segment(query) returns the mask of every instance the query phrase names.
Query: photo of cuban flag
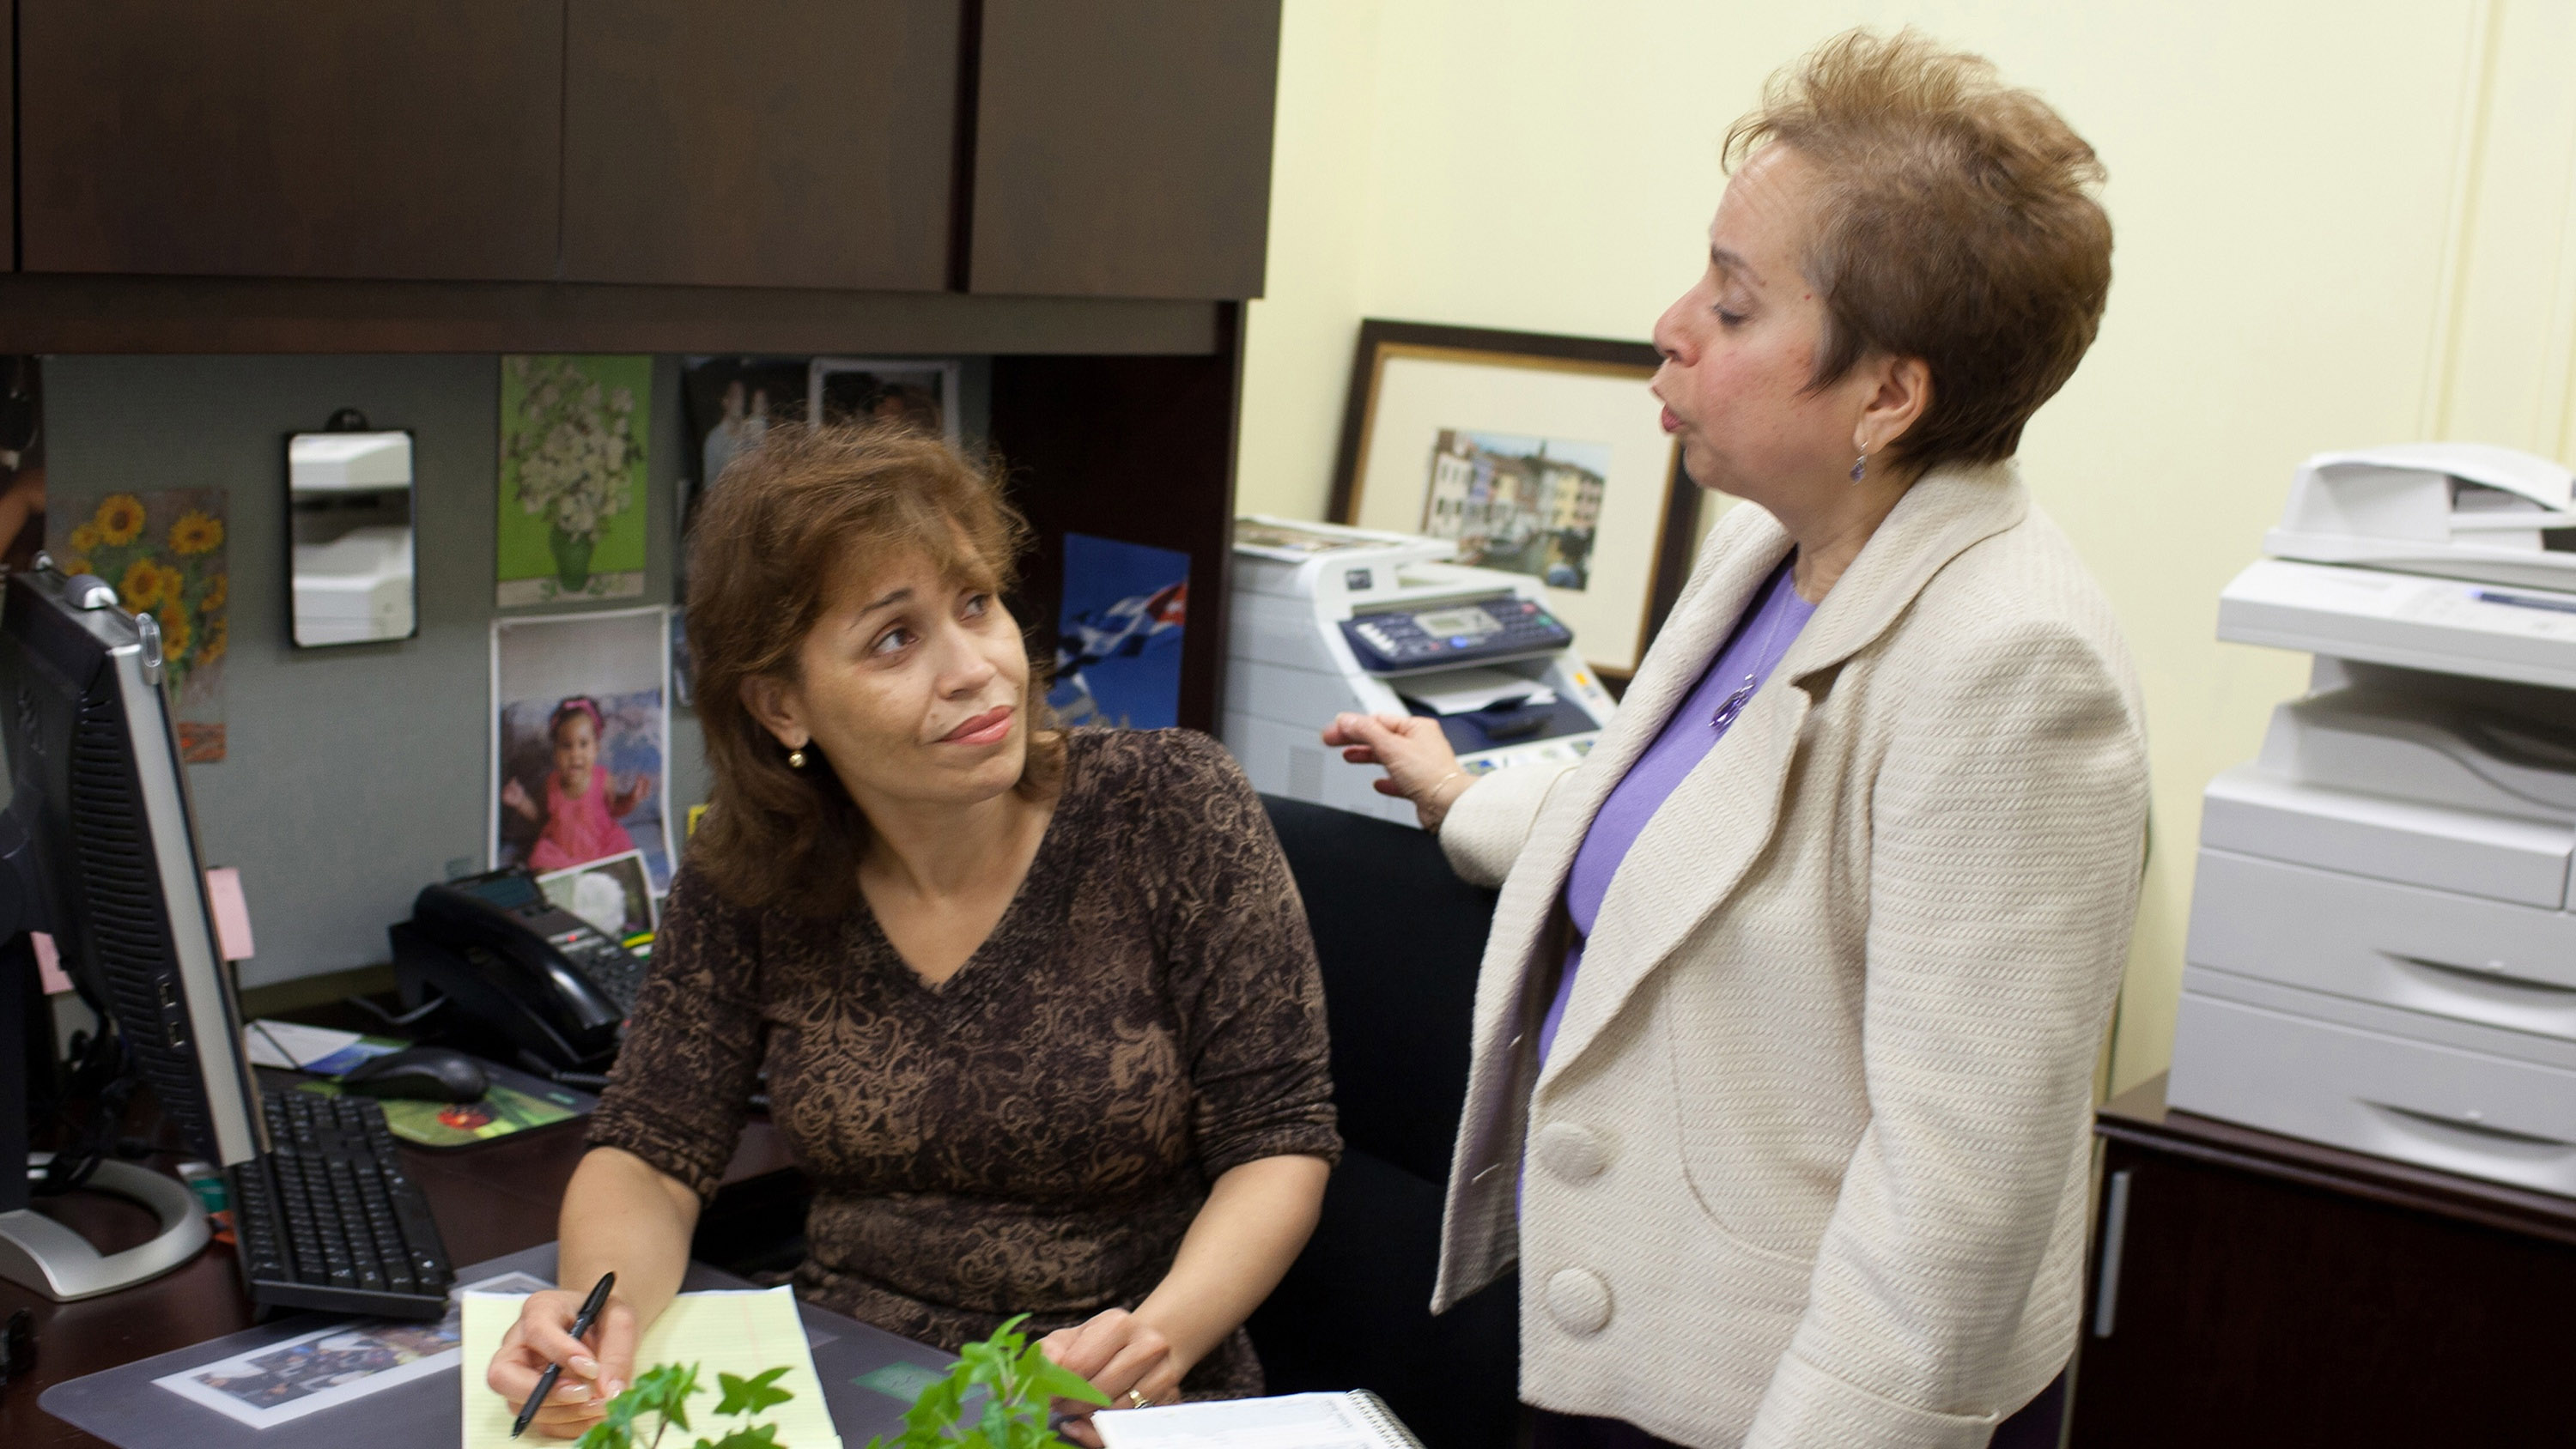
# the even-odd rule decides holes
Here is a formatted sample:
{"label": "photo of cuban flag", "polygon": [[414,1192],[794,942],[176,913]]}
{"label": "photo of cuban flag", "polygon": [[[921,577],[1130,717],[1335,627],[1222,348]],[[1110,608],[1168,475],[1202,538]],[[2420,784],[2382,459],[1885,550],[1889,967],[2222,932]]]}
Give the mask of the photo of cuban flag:
{"label": "photo of cuban flag", "polygon": [[1055,680],[1047,698],[1060,723],[1069,727],[1169,728],[1177,724],[1189,559],[1186,553],[1070,532],[1065,535],[1064,582],[1059,617]]}

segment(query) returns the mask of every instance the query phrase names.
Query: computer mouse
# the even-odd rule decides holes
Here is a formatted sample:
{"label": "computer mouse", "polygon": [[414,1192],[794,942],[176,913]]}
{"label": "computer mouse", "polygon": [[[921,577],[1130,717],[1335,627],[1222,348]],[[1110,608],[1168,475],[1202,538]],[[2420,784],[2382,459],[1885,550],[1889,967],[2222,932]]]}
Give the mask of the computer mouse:
{"label": "computer mouse", "polygon": [[369,1059],[337,1080],[343,1091],[370,1097],[464,1103],[480,1099],[489,1088],[489,1078],[482,1066],[471,1057],[450,1048],[414,1047]]}

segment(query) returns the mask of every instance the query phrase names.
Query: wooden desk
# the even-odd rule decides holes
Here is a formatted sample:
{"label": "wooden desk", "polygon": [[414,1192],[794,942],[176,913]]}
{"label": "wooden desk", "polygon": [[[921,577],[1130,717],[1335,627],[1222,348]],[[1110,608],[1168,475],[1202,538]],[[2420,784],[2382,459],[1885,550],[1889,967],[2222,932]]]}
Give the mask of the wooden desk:
{"label": "wooden desk", "polygon": [[[2161,1076],[2105,1106],[2096,1127],[2105,1144],[2104,1189],[2074,1386],[2071,1444],[2077,1449],[2186,1445],[2391,1446],[2566,1444],[2576,1432],[2561,1380],[2576,1342],[2576,1201],[2422,1169],[2165,1109]],[[2105,1253],[2117,1248],[2112,1313],[2102,1314]]]}
{"label": "wooden desk", "polygon": [[[0,1388],[0,1444],[12,1449],[97,1449],[103,1442],[42,1412],[37,1397],[53,1384],[251,1327],[251,1307],[241,1291],[233,1248],[218,1241],[177,1271],[124,1291],[74,1303],[54,1303],[14,1283],[0,1282],[0,1317],[23,1305],[34,1309],[39,1355],[35,1371]],[[471,1147],[436,1152],[405,1147],[404,1165],[426,1189],[452,1261],[461,1266],[552,1240],[560,1197],[583,1150],[582,1124],[576,1120]],[[764,1118],[749,1123],[710,1217],[722,1214],[737,1200],[764,1205],[795,1194],[800,1179],[778,1134]],[[50,1208],[111,1252],[149,1235],[155,1225],[144,1209],[84,1193]],[[166,1171],[175,1158],[162,1157],[153,1163]]]}

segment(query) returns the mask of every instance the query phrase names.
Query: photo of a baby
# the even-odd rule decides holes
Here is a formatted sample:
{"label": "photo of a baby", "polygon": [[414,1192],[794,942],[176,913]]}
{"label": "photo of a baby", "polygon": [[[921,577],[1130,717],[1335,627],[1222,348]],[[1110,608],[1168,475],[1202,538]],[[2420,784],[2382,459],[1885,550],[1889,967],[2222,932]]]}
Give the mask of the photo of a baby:
{"label": "photo of a baby", "polygon": [[664,644],[664,611],[657,608],[494,622],[491,863],[549,874],[636,852],[655,894],[668,890],[670,851],[665,814],[668,652]]}
{"label": "photo of a baby", "polygon": [[618,820],[634,813],[652,794],[652,781],[640,772],[617,781],[602,767],[601,742],[606,729],[600,703],[585,694],[561,700],[549,714],[545,730],[550,757],[540,800],[515,776],[504,780],[501,804],[537,832],[525,858],[530,868],[540,873],[558,871],[637,849]]}

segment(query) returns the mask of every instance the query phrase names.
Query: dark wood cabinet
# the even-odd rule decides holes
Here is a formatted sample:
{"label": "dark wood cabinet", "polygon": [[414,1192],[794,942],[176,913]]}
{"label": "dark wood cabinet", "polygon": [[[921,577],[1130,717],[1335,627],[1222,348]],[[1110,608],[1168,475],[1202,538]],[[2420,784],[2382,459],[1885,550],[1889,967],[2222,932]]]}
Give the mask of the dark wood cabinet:
{"label": "dark wood cabinet", "polygon": [[1227,599],[1235,506],[1234,449],[1241,371],[1241,306],[1221,306],[1217,350],[1206,356],[1012,357],[994,359],[990,404],[991,437],[1011,466],[1012,496],[1037,534],[1014,607],[1042,641],[1053,634],[1063,587],[1064,534],[1072,531],[1185,552],[1190,558],[1178,723],[1211,733],[1220,731]]}
{"label": "dark wood cabinet", "polygon": [[947,285],[963,0],[784,0],[756,5],[713,5],[701,0],[568,0],[564,124],[563,274],[567,281],[930,291]]}
{"label": "dark wood cabinet", "polygon": [[17,105],[21,263],[26,272],[462,280],[550,279],[555,273],[561,144],[563,9],[522,0],[331,0],[224,0],[17,0]]}
{"label": "dark wood cabinet", "polygon": [[1115,5],[1067,4],[1060,0],[985,0],[981,7],[967,286],[979,293],[1234,298],[1257,297],[1263,286],[1280,11],[1277,0],[1122,0]]}
{"label": "dark wood cabinet", "polygon": [[2076,1368],[2071,1444],[2081,1449],[2208,1443],[2365,1449],[2380,1445],[2565,1443],[2575,1436],[2561,1378],[2576,1347],[2576,1201],[2489,1184],[2164,1110],[2161,1078],[2108,1105],[2100,1119],[2105,1175],[2085,1327]]}
{"label": "dark wood cabinet", "polygon": [[[332,0],[14,0],[13,54],[0,59],[0,193],[14,196],[14,266],[31,277],[486,283],[1218,301],[1258,296],[1264,280],[1280,0],[767,0],[744,6],[705,0]],[[405,299],[403,313],[436,312],[433,296]]]}
{"label": "dark wood cabinet", "polygon": [[[12,271],[17,267],[16,152],[15,24],[0,27],[0,197],[10,198],[4,218],[0,218],[0,271]],[[14,9],[8,18],[14,18]]]}

